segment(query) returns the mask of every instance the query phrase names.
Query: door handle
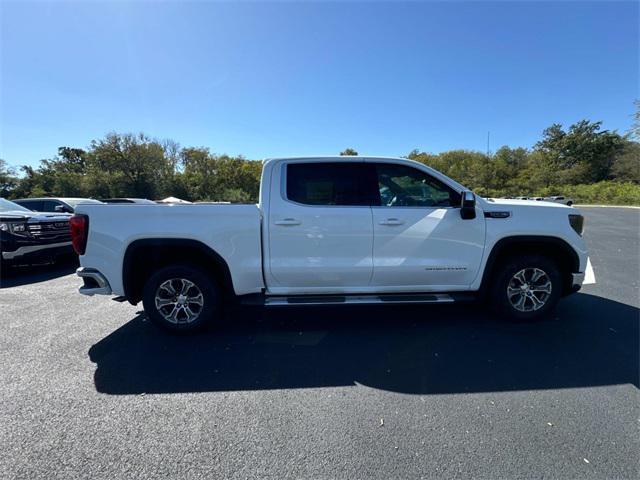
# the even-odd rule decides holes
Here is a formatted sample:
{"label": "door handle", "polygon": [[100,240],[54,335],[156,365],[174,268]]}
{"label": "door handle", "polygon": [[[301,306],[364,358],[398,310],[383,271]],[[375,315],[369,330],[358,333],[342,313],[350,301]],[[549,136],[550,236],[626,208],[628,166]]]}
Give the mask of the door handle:
{"label": "door handle", "polygon": [[392,226],[396,225],[400,225],[404,224],[404,221],[400,219],[396,218],[388,218],[379,222],[380,225],[388,225]]}
{"label": "door handle", "polygon": [[286,219],[275,221],[274,223],[275,225],[286,226],[291,226],[300,225],[302,222],[296,219],[292,218],[284,218]]}

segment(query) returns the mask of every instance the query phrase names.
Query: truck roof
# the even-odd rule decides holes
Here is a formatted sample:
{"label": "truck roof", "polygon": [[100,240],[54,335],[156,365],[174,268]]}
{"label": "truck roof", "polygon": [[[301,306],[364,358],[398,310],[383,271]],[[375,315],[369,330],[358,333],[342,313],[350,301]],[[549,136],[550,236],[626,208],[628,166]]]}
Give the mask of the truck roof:
{"label": "truck roof", "polygon": [[307,161],[311,162],[321,160],[344,160],[348,159],[367,160],[395,160],[393,161],[401,160],[405,161],[410,159],[398,157],[372,156],[356,156],[334,155],[326,155],[324,156],[320,155],[318,156],[288,157],[267,158],[263,160],[263,163],[269,163],[277,161],[286,160]]}
{"label": "truck roof", "polygon": [[314,156],[288,157],[270,158],[263,160],[263,168],[267,168],[269,164],[281,161],[289,161],[294,160],[297,162],[308,162],[333,160],[338,161],[352,160],[365,161],[390,161],[417,165],[428,170],[432,175],[456,189],[461,191],[467,188],[449,177],[429,166],[415,160],[399,157],[369,156],[351,156],[329,155],[327,156]]}

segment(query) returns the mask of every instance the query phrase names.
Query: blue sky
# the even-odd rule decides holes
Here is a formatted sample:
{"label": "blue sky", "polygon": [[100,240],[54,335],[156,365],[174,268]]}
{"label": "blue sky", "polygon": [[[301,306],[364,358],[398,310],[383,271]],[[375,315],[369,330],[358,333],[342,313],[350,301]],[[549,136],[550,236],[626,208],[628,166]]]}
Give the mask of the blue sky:
{"label": "blue sky", "polygon": [[334,153],[350,146],[365,154],[404,155],[414,148],[434,152],[457,148],[485,150],[487,131],[491,131],[491,145],[531,146],[550,123],[569,124],[583,118],[603,121],[606,128],[626,131],[632,122],[633,100],[638,97],[639,2],[480,2],[217,3],[117,2],[1,3],[0,157],[14,165],[29,164],[54,156],[59,145],[83,147],[108,132],[144,132],[156,138],[171,138],[185,146],[206,146],[216,153],[243,154],[249,158]]}

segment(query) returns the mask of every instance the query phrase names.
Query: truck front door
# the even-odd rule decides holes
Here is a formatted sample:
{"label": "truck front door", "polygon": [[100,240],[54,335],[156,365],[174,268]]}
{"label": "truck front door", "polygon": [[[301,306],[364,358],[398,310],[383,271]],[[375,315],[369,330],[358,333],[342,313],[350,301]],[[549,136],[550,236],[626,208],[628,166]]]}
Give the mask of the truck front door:
{"label": "truck front door", "polygon": [[476,218],[465,220],[460,216],[460,193],[420,169],[407,165],[371,161],[370,165],[374,165],[379,197],[373,207],[374,242],[373,253],[374,264],[371,285],[381,291],[435,291],[464,290],[472,283],[478,273],[484,249],[485,235],[485,220],[481,210],[477,209]]}

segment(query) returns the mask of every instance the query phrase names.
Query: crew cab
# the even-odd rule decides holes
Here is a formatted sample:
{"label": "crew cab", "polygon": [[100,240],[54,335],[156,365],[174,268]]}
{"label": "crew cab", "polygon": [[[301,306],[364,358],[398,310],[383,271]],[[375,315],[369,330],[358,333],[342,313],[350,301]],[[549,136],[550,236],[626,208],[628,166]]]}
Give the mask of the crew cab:
{"label": "crew cab", "polygon": [[42,262],[52,263],[59,257],[67,255],[75,255],[72,247],[69,223],[70,214],[62,213],[50,213],[34,212],[13,202],[0,198],[0,243],[1,261],[3,265],[14,264],[26,264]]}
{"label": "crew cab", "polygon": [[233,301],[258,302],[267,306],[334,304],[444,303],[484,298],[498,313],[523,322],[547,315],[562,296],[580,289],[587,263],[587,251],[582,237],[583,217],[576,209],[559,204],[481,198],[450,178],[418,162],[400,158],[358,157],[273,158],[264,162],[258,205],[173,204],[169,205],[79,205],[71,223],[73,242],[82,264],[77,273],[85,281],[79,293],[115,295],[134,304],[142,301],[147,315],[160,326],[174,330],[193,330],[220,319],[223,305]]}

